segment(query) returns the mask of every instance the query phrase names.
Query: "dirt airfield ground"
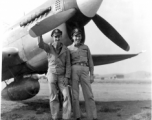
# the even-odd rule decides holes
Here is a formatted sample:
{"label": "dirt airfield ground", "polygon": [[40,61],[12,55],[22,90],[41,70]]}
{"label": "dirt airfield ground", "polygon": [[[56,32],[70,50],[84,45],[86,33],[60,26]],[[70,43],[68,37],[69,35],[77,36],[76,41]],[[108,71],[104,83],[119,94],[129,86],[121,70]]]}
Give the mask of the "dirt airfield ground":
{"label": "dirt airfield ground", "polygon": [[[151,120],[151,84],[147,83],[104,83],[100,83],[96,82],[92,84],[92,87],[96,103],[98,115],[98,120]],[[1,99],[1,120],[51,120],[49,104],[48,89],[47,81],[42,81],[41,80],[40,85],[41,86],[40,91],[36,96],[31,99],[23,101],[14,102]],[[83,112],[85,112],[85,108],[84,103],[82,92],[80,92],[80,101],[81,99],[80,105]],[[81,119],[84,120],[88,120],[85,118]]]}

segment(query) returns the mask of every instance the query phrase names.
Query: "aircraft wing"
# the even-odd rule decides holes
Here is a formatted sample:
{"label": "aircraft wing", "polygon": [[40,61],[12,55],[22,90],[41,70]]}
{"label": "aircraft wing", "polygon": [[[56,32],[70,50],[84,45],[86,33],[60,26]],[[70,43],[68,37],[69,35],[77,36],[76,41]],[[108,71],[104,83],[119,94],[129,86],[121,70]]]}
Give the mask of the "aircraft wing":
{"label": "aircraft wing", "polygon": [[[12,66],[16,66],[24,62],[21,58],[20,58],[18,49],[14,47],[7,47],[9,48],[4,48],[2,51],[2,80],[4,80],[10,77],[9,76],[9,75],[15,73],[13,72],[15,71],[11,72],[11,70],[10,70]],[[10,71],[9,73],[11,74],[8,74],[7,72]]]}
{"label": "aircraft wing", "polygon": [[108,64],[116,62],[130,58],[138,55],[139,53],[135,54],[103,54],[105,55],[101,54],[103,55],[97,54],[92,55],[94,64],[94,66]]}
{"label": "aircraft wing", "polygon": [[10,67],[14,65],[18,64],[22,61],[19,56],[18,54],[19,52],[17,48],[11,47],[10,48],[6,48],[2,50],[2,62],[4,67]]}

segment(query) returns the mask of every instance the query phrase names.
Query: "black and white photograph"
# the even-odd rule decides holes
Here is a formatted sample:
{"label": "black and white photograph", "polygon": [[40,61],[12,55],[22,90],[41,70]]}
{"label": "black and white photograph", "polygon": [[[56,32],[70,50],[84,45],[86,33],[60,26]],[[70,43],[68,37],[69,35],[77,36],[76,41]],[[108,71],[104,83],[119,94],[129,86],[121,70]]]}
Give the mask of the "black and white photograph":
{"label": "black and white photograph", "polygon": [[151,112],[152,66],[152,31],[151,0],[64,0],[0,0],[1,8],[1,47],[1,62],[0,66],[1,70],[1,120],[151,120]]}

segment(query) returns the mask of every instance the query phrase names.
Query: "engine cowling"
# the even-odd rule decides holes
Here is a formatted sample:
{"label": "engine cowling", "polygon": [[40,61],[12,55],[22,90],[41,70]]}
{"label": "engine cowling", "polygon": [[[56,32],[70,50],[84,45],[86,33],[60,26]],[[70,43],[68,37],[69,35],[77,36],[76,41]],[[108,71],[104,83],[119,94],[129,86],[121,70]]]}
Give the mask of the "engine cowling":
{"label": "engine cowling", "polygon": [[17,101],[21,100],[25,100],[33,97],[38,93],[40,88],[40,83],[39,85],[38,79],[30,78],[20,78],[22,79],[13,82],[8,85],[3,89],[1,94],[3,99],[8,100]]}

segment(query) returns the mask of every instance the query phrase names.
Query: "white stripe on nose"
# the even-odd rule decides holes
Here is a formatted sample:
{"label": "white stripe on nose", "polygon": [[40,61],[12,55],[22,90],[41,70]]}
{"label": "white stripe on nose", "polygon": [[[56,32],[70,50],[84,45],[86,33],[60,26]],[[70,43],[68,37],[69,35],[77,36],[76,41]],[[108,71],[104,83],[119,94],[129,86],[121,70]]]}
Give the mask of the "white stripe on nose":
{"label": "white stripe on nose", "polygon": [[80,10],[85,16],[89,17],[93,17],[95,15],[101,4],[101,2],[104,0],[77,0],[77,4]]}

